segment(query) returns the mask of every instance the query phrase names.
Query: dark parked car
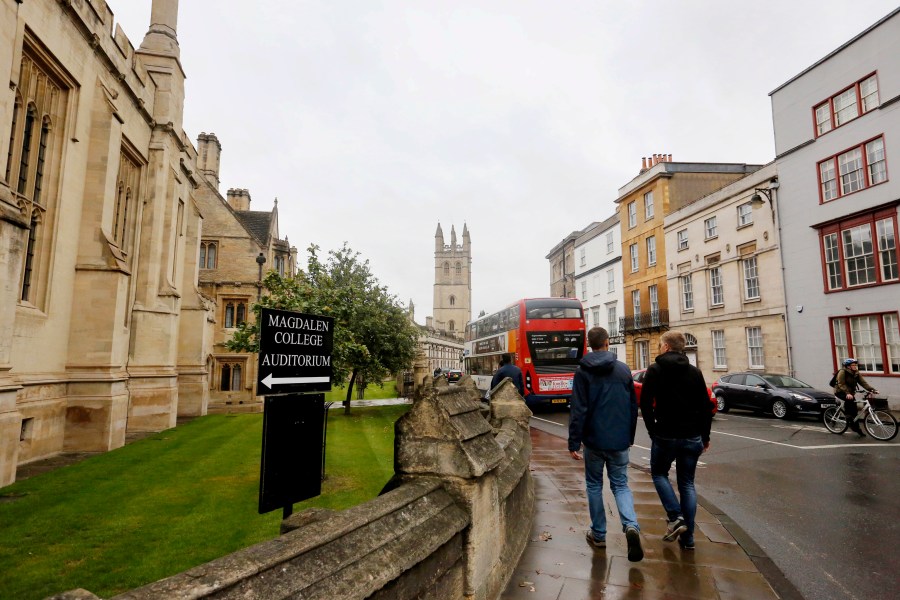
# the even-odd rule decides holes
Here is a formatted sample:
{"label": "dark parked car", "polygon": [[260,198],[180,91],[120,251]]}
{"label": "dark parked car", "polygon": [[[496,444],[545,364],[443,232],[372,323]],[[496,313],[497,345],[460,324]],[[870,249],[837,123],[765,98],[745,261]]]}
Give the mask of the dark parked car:
{"label": "dark parked car", "polygon": [[[640,402],[643,380],[646,373],[646,369],[632,371],[632,375],[634,382],[635,390],[638,402]],[[717,413],[718,408],[717,400],[713,394],[710,387],[707,385],[707,392],[709,395],[711,403],[711,409],[713,416]]]}
{"label": "dark parked car", "polygon": [[713,383],[712,390],[718,400],[718,410],[723,413],[733,408],[742,408],[761,413],[771,413],[777,418],[781,419],[795,415],[811,415],[820,416],[823,411],[822,404],[834,404],[835,398],[832,393],[815,389],[811,386],[791,376],[779,374],[742,372],[724,375]]}
{"label": "dark parked car", "polygon": [[447,378],[448,382],[453,383],[457,382],[461,379],[462,375],[462,371],[457,369],[450,369],[447,373]]}

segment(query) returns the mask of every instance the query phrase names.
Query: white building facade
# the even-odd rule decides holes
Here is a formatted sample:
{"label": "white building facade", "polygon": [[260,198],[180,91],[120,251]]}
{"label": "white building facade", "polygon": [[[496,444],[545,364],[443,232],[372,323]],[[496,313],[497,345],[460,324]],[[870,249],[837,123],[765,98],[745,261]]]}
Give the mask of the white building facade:
{"label": "white building facade", "polygon": [[794,369],[798,377],[823,389],[840,362],[849,355],[857,359],[868,382],[890,398],[892,409],[900,406],[900,283],[897,255],[898,207],[900,203],[900,177],[890,171],[900,166],[900,25],[899,8],[771,93],[779,185],[777,206],[781,225],[789,331],[793,346]]}
{"label": "white building facade", "polygon": [[624,336],[621,330],[619,321],[623,314],[623,283],[621,237],[618,214],[615,214],[602,222],[594,224],[586,229],[584,233],[576,239],[574,255],[575,265],[575,288],[577,298],[581,300],[585,310],[585,325],[587,329],[597,326],[605,327],[610,335],[610,350],[624,361],[625,355]]}
{"label": "white building facade", "polygon": [[664,224],[670,328],[684,332],[688,342],[686,352],[691,362],[700,368],[708,384],[729,371],[754,371],[774,373],[790,373],[791,365],[786,338],[785,307],[776,215],[767,197],[777,198],[777,173],[773,162],[753,173],[666,216]]}

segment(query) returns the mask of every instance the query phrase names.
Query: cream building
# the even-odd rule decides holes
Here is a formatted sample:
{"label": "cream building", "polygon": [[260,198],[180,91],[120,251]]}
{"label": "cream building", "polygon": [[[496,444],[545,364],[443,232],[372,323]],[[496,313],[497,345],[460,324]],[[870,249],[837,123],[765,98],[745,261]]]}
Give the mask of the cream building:
{"label": "cream building", "polygon": [[655,154],[642,160],[641,170],[630,182],[620,188],[616,202],[620,219],[623,262],[623,283],[625,304],[623,312],[623,332],[625,336],[626,357],[620,357],[634,369],[646,369],[655,355],[660,337],[670,326],[669,301],[666,266],[669,261],[664,238],[664,220],[666,216],[688,205],[698,199],[758,169],[759,165],[724,163],[698,163],[674,162],[669,154]]}
{"label": "cream building", "polygon": [[182,129],[185,78],[177,38],[177,0],[153,0],[150,28],[137,50],[126,37],[103,0],[65,2],[0,0],[0,80],[10,83],[0,88],[0,486],[14,482],[17,465],[65,451],[106,451],[123,445],[126,432],[174,427],[178,415],[204,415],[209,399],[209,360],[213,339],[213,305],[197,287],[202,216],[196,195],[204,180],[198,171],[196,151]]}
{"label": "cream building", "polygon": [[255,317],[251,307],[261,295],[261,281],[270,269],[284,276],[293,276],[297,270],[297,249],[279,235],[278,200],[271,211],[250,211],[251,197],[247,189],[228,189],[225,198],[219,192],[219,169],[222,147],[215,134],[201,133],[197,141],[198,169],[205,179],[195,193],[195,200],[204,217],[199,253],[199,290],[215,302],[213,345],[207,364],[209,375],[209,412],[261,412],[263,407],[262,396],[258,396],[256,390],[258,355],[254,353],[232,352],[224,346],[242,322],[252,322]]}
{"label": "cream building", "polygon": [[664,220],[666,277],[669,305],[669,328],[684,332],[689,341],[688,354],[710,384],[725,372],[751,370],[792,374],[787,336],[784,291],[777,219],[769,199],[777,190],[777,172],[773,162],[756,171],[667,215]]}

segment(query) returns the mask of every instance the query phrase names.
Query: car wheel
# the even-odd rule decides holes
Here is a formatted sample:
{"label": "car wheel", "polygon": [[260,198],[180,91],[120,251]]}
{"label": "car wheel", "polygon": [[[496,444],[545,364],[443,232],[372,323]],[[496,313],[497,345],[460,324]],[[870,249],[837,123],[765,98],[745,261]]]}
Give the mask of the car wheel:
{"label": "car wheel", "polygon": [[727,413],[730,408],[724,396],[722,395],[717,395],[716,398],[717,408],[717,412]]}
{"label": "car wheel", "polygon": [[771,409],[774,416],[779,419],[783,419],[787,417],[788,411],[788,406],[786,402],[781,399],[776,399],[772,404]]}

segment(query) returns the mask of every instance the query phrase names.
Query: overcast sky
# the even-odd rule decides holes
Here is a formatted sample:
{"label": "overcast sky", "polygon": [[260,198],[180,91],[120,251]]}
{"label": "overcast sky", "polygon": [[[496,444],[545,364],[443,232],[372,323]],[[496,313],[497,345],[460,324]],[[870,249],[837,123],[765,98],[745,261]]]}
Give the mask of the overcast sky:
{"label": "overcast sky", "polygon": [[[413,299],[419,324],[433,311],[434,232],[439,221],[449,244],[450,229],[468,224],[473,246],[473,314],[494,311],[519,298],[549,296],[550,268],[545,256],[566,234],[613,215],[617,190],[638,174],[642,156],[669,152],[675,161],[766,163],[775,158],[768,93],[893,10],[897,0],[858,0],[852,3],[804,0],[617,2],[577,0],[255,0],[182,0],[177,28],[182,60],[187,76],[184,130],[194,142],[200,132],[215,132],[222,144],[221,193],[232,187],[250,189],[253,210],[270,210],[277,196],[281,234],[300,250],[302,266],[310,242],[327,251],[347,242],[370,261],[374,273],[404,304]],[[138,47],[149,25],[151,0],[106,0],[134,45]]]}

